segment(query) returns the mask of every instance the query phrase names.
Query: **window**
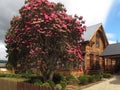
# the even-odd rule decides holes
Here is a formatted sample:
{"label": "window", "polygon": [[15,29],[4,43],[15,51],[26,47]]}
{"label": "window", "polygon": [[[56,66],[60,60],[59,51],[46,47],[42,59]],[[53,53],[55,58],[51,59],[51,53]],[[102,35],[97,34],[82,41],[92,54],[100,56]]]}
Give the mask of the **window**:
{"label": "window", "polygon": [[99,48],[100,47],[99,40],[99,36],[100,35],[96,34],[96,48]]}

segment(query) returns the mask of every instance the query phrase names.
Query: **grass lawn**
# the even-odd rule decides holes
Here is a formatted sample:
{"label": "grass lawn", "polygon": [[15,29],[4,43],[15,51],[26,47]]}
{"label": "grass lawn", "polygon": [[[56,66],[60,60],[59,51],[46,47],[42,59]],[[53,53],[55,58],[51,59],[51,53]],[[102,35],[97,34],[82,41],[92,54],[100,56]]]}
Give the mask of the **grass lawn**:
{"label": "grass lawn", "polygon": [[28,80],[29,79],[23,78],[13,78],[5,77],[1,77],[0,79],[9,80],[19,82],[23,82]]}

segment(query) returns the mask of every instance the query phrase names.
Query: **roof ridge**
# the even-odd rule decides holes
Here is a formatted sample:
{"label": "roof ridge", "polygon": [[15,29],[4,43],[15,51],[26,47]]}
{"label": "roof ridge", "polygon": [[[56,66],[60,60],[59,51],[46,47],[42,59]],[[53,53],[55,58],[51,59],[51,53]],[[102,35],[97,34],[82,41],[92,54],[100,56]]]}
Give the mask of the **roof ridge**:
{"label": "roof ridge", "polygon": [[98,24],[94,24],[87,26],[90,27],[100,25],[102,25],[102,23],[96,23]]}

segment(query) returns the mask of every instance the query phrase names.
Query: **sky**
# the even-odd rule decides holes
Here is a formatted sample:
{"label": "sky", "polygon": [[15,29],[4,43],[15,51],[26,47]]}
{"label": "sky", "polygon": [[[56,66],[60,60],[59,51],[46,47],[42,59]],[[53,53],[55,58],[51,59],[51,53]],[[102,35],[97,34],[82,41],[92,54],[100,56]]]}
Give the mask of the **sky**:
{"label": "sky", "polygon": [[[76,15],[81,16],[83,16],[85,21],[86,21],[86,26],[88,26],[93,25],[98,23],[102,23],[108,39],[109,43],[113,43],[120,42],[120,36],[119,38],[120,30],[119,32],[120,25],[119,20],[120,22],[120,0],[50,0],[48,1],[57,2],[61,2],[65,7],[67,9],[67,13],[70,15],[78,14]],[[10,20],[11,20],[13,16],[19,15],[19,9],[24,5],[24,1],[26,0],[0,0],[0,33],[0,60],[6,60],[6,55],[5,50],[6,50],[4,41],[5,39],[5,35],[7,31],[10,27]]]}

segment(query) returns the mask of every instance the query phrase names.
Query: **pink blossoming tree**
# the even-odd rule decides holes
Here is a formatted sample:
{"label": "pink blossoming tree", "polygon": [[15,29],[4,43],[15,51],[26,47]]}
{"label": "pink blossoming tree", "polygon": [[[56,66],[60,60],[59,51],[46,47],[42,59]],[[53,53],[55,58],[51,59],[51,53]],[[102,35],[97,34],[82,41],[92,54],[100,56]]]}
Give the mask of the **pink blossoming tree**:
{"label": "pink blossoming tree", "polygon": [[[19,10],[20,14],[20,16],[16,16],[12,19],[11,23],[11,27],[7,33],[5,43],[6,41],[7,46],[8,60],[9,58],[8,63],[9,63],[14,66],[14,68],[20,72],[30,71],[32,68],[36,68],[40,70],[45,79],[52,79],[52,77],[57,68],[58,60],[61,64],[66,65],[66,63],[76,62],[77,63],[82,61],[83,60],[81,56],[80,44],[79,42],[84,39],[82,39],[82,35],[86,28],[84,25],[85,22],[82,20],[82,16],[79,17],[76,15],[73,17],[67,14],[66,15],[66,10],[63,6],[62,4],[58,3],[56,4],[52,2],[50,2],[46,0],[29,0],[31,1],[27,1],[25,5]],[[46,76],[48,71],[50,76]]]}

